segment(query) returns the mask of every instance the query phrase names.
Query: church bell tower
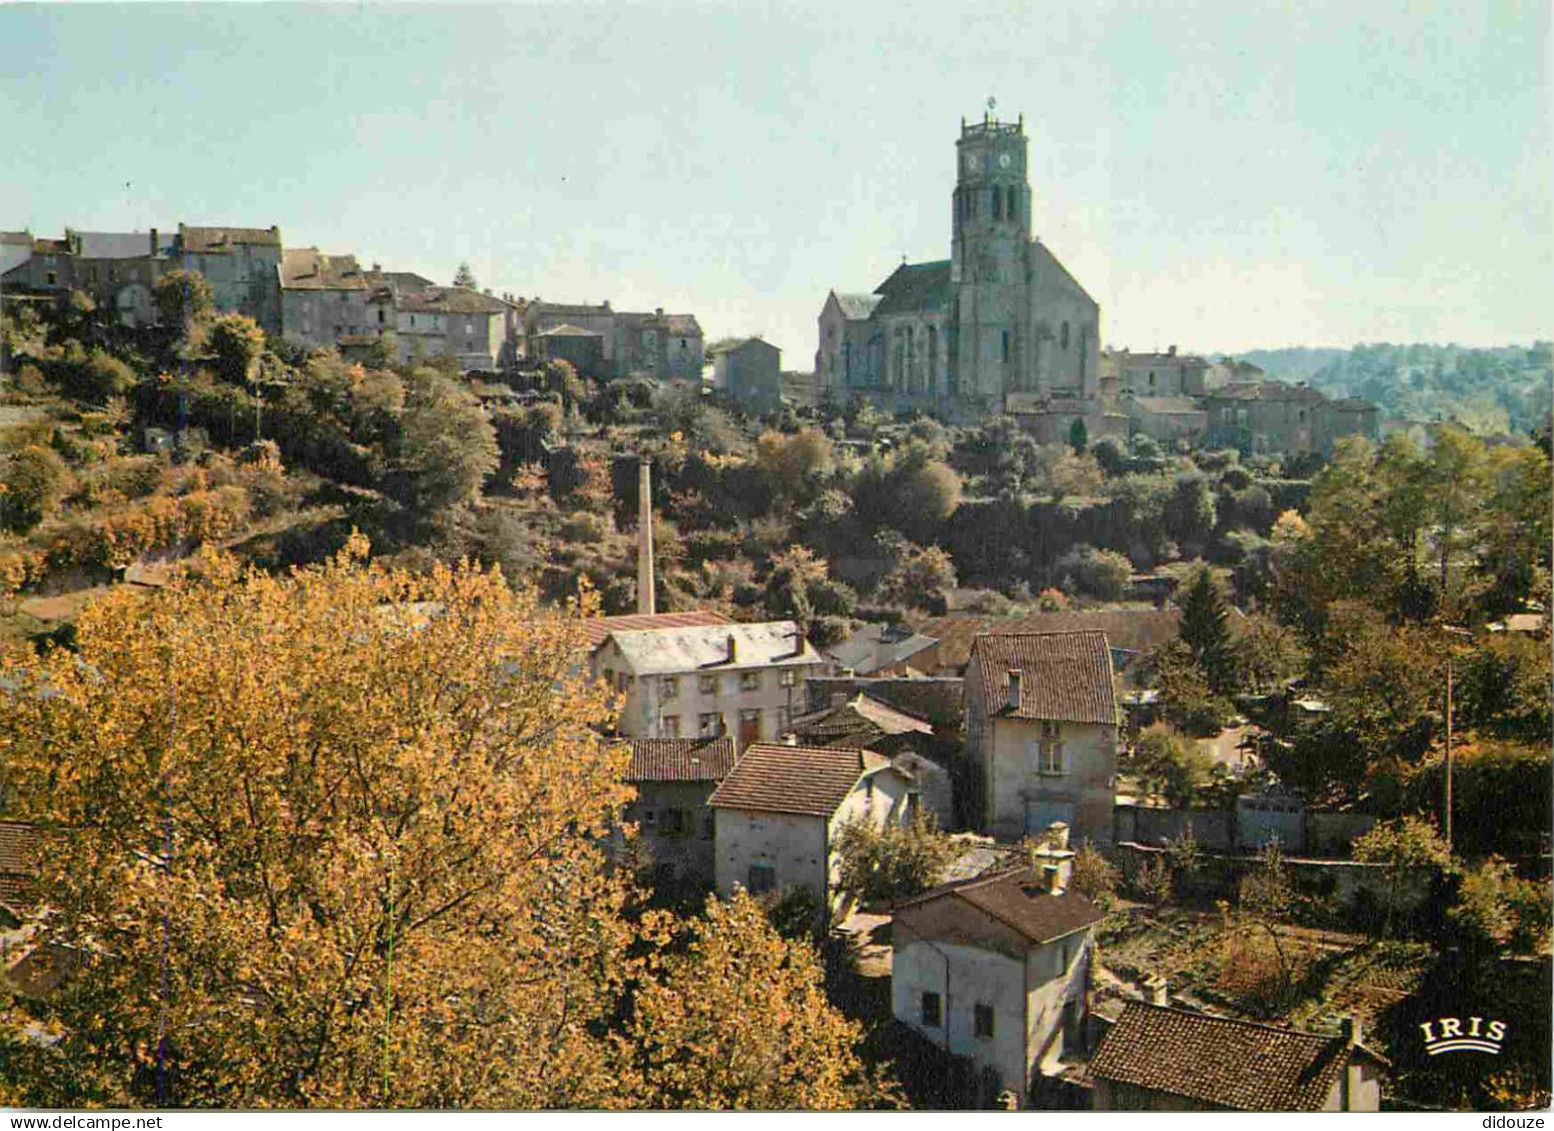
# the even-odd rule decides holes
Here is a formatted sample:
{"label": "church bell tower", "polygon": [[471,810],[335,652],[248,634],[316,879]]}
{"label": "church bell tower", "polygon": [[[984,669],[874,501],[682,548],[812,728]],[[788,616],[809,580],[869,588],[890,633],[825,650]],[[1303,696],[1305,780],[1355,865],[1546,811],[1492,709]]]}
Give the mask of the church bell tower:
{"label": "church bell tower", "polygon": [[1031,195],[1027,180],[1027,141],[1023,128],[1023,115],[1014,123],[995,120],[991,99],[982,122],[963,123],[956,147],[957,174],[952,203],[951,280],[956,310],[956,384],[960,396],[998,398],[1006,391],[1025,387],[1033,343],[1029,342],[1026,261],[1031,229]]}

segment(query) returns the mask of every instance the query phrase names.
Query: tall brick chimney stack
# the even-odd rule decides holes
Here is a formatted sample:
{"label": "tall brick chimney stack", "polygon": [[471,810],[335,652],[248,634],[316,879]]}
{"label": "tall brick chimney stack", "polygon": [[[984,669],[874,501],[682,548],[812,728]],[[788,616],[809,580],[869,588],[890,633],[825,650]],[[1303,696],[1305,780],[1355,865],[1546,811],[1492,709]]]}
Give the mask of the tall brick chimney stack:
{"label": "tall brick chimney stack", "polygon": [[639,555],[637,589],[637,610],[639,614],[654,614],[656,610],[653,555],[651,486],[651,458],[645,455],[641,457],[639,477]]}

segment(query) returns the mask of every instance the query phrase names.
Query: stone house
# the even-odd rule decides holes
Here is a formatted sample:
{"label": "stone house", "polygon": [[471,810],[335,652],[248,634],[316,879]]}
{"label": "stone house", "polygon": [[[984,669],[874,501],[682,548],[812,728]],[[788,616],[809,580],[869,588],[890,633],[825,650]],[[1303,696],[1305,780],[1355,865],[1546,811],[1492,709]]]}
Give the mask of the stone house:
{"label": "stone house", "polygon": [[615,319],[614,374],[621,377],[638,374],[662,381],[679,380],[700,383],[704,361],[703,333],[695,317],[687,314],[665,314],[663,308],[658,308],[652,314],[619,312]]}
{"label": "stone house", "polygon": [[180,223],[170,266],[201,273],[211,285],[216,308],[223,313],[238,313],[252,318],[266,331],[275,334],[282,333],[280,274],[283,253],[280,229],[275,226],[265,229],[226,227],[191,227]]}
{"label": "stone house", "polygon": [[905,623],[864,623],[845,640],[826,649],[834,671],[859,676],[905,675],[912,671],[929,671],[936,666],[937,641],[931,637],[915,631]]}
{"label": "stone house", "polygon": [[1293,385],[1280,381],[1230,384],[1210,392],[1202,402],[1208,414],[1208,442],[1215,447],[1232,447],[1255,453],[1300,453],[1321,450],[1319,410],[1327,399],[1320,392],[1302,383]]}
{"label": "stone house", "polygon": [[1119,403],[1127,420],[1128,435],[1143,434],[1161,443],[1172,444],[1178,443],[1197,444],[1207,436],[1209,415],[1196,399],[1184,396],[1135,395],[1126,392]]}
{"label": "stone house", "polygon": [[147,326],[155,323],[157,316],[153,299],[154,285],[168,266],[177,238],[171,233],[85,232],[67,228],[64,240],[35,240],[27,233],[0,233],[0,285],[39,293],[81,291],[91,296],[100,308],[114,310],[123,326]]}
{"label": "stone house", "polygon": [[1206,390],[1211,364],[1202,357],[1178,354],[1174,345],[1165,352],[1133,353],[1127,350],[1108,350],[1108,359],[1116,369],[1120,393],[1145,398],[1175,398],[1201,396]]}
{"label": "stone house", "polygon": [[1003,840],[1018,840],[1062,821],[1079,837],[1105,846],[1111,842],[1119,728],[1111,657],[1105,634],[1095,631],[982,635],[975,637],[966,674],[966,758],[980,780],[982,831]]}
{"label": "stone house", "polygon": [[284,249],[280,269],[281,304],[283,335],[287,341],[306,347],[336,347],[351,339],[376,337],[397,326],[394,291],[390,286],[372,283],[368,272],[363,271],[354,255],[327,255],[316,248]]}
{"label": "stone house", "polygon": [[752,337],[741,341],[724,343],[711,349],[714,369],[713,384],[730,399],[756,411],[775,411],[781,407],[780,350],[761,339]]}
{"label": "stone house", "polygon": [[622,820],[637,824],[639,841],[651,869],[655,890],[712,888],[714,881],[714,819],[707,800],[735,765],[733,740],[724,737],[711,739],[638,738],[630,741],[632,758],[625,780],[636,789],[637,797],[625,807]]}
{"label": "stone house", "polygon": [[396,296],[397,332],[402,361],[439,356],[454,357],[464,372],[494,372],[516,363],[519,331],[519,310],[513,302],[483,292],[457,287],[432,287],[416,292],[401,293]]}
{"label": "stone house", "polygon": [[736,736],[740,749],[753,742],[775,740],[788,731],[803,707],[805,678],[823,671],[823,659],[808,643],[794,621],[768,622],[612,631],[593,657],[594,670],[623,696],[617,727],[631,737],[712,737],[726,733]]}
{"label": "stone house", "polygon": [[1029,614],[1017,617],[997,617],[963,614],[918,620],[918,629],[939,639],[935,675],[963,675],[970,660],[971,646],[977,635],[1095,631],[1106,635],[1114,672],[1135,686],[1145,686],[1145,658],[1179,636],[1181,611],[1176,607],[1144,608],[1077,610]]}
{"label": "stone house", "polygon": [[951,1054],[969,1058],[980,1068],[985,1101],[1007,1089],[1024,1107],[1037,1077],[1055,1074],[1083,1054],[1095,949],[1093,931],[1105,911],[1079,895],[1066,891],[1064,868],[1056,864],[1037,875],[1026,864],[942,886],[895,905],[892,924],[892,1005],[895,1018]]}
{"label": "stone house", "polygon": [[1388,1062],[1362,1044],[1359,1021],[1347,1021],[1340,1036],[1327,1036],[1134,1001],[1128,1003],[1101,1042],[1089,1068],[1096,1111],[1379,1111],[1381,1070]]}
{"label": "stone house", "polygon": [[860,692],[850,699],[795,718],[792,733],[801,745],[812,747],[866,749],[888,757],[895,766],[911,778],[918,808],[937,817],[940,827],[950,827],[954,821],[953,784],[947,768],[933,757],[934,731],[932,724]]}
{"label": "stone house", "polygon": [[583,378],[604,379],[608,376],[604,360],[604,338],[600,333],[564,323],[533,335],[527,341],[528,357],[535,361],[567,361]]}
{"label": "stone house", "polygon": [[878,827],[907,821],[911,813],[911,782],[883,756],[867,751],[757,743],[742,751],[732,771],[707,802],[715,812],[716,892],[727,897],[739,886],[754,894],[804,887],[835,915],[841,910],[842,898],[836,887],[839,867],[835,844],[842,828],[850,822],[865,821]]}
{"label": "stone house", "polygon": [[1039,392],[1011,392],[1005,396],[1005,412],[1040,444],[1069,443],[1076,422],[1083,425],[1088,443],[1107,436],[1127,438],[1130,420],[1119,408],[1115,397],[1103,393],[1098,397],[1086,398],[1043,391]]}

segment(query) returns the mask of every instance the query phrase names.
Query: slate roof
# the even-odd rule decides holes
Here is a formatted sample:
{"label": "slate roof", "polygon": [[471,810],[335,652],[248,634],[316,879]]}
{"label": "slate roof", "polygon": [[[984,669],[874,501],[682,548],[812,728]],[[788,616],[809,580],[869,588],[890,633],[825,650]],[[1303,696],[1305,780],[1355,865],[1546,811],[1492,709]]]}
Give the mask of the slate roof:
{"label": "slate roof", "polygon": [[943,260],[919,264],[902,264],[883,282],[877,287],[875,293],[883,297],[873,313],[883,315],[945,309],[949,305],[951,260]]}
{"label": "slate roof", "polygon": [[[1025,864],[1013,868],[941,885],[919,895],[896,904],[894,910],[897,915],[947,900],[963,902],[1013,930],[1032,944],[1039,945],[1088,927],[1104,918],[1106,913],[1090,900],[1070,892],[1054,894],[1038,881]],[[958,941],[979,942],[978,917],[972,916],[955,928]]]}
{"label": "slate roof", "polygon": [[[87,259],[136,259],[150,256],[150,233],[133,233],[73,231],[69,234],[79,240],[79,257]],[[173,232],[158,232],[157,241],[159,253],[169,251],[176,240]]]}
{"label": "slate roof", "polygon": [[708,353],[713,356],[737,352],[751,346],[765,347],[775,353],[780,353],[779,349],[758,336],[722,342],[709,347]]}
{"label": "slate roof", "polygon": [[745,749],[731,772],[707,801],[710,807],[745,811],[781,813],[830,818],[864,775],[888,766],[888,760],[870,751],[792,746],[754,743]]}
{"label": "slate roof", "polygon": [[1177,607],[1148,608],[1071,611],[1032,614],[1018,617],[998,617],[959,615],[925,619],[919,622],[919,629],[939,639],[938,662],[941,668],[963,669],[969,661],[972,643],[977,635],[988,633],[1004,634],[1085,631],[1103,632],[1111,649],[1148,651],[1167,643],[1178,635],[1181,613]]}
{"label": "slate roof", "polygon": [[284,249],[279,267],[281,288],[292,290],[366,290],[372,285],[354,255],[327,255],[314,248]]}
{"label": "slate roof", "polygon": [[233,246],[242,245],[270,246],[281,248],[281,238],[279,229],[275,227],[266,229],[233,227],[191,227],[181,224],[178,229],[180,246],[184,252],[228,252]]}
{"label": "slate roof", "polygon": [[435,281],[413,272],[388,271],[374,270],[367,273],[368,281],[374,286],[386,286],[398,291],[419,292],[436,287]]}
{"label": "slate roof", "polygon": [[[1095,631],[978,635],[973,642],[970,663],[979,667],[984,715],[1111,725],[1117,724],[1111,657],[1105,633]],[[1020,699],[1016,709],[1007,706],[1009,670],[1021,671]]]}
{"label": "slate roof", "polygon": [[720,782],[730,773],[736,761],[733,740],[728,737],[715,738],[635,738],[630,741],[632,760],[625,779],[629,782]]}
{"label": "slate roof", "polygon": [[591,618],[584,622],[589,650],[601,645],[612,632],[619,632],[726,624],[731,623],[728,617],[721,613],[709,610],[688,610],[688,611],[647,614],[631,614]]}
{"label": "slate roof", "polygon": [[432,287],[416,293],[401,294],[397,304],[399,309],[408,312],[487,314],[501,313],[509,305],[501,299],[465,288],[445,287]]}
{"label": "slate roof", "polygon": [[[708,625],[628,631],[616,630],[609,634],[635,675],[690,673],[706,669],[734,670],[747,668],[819,663],[820,657],[804,639],[802,632],[792,620],[755,623]],[[734,660],[728,661],[729,641],[734,643]]]}
{"label": "slate roof", "polygon": [[603,338],[600,333],[584,329],[568,323],[564,323],[541,332],[535,336],[542,338],[551,337],[578,337]]}
{"label": "slate roof", "polygon": [[934,645],[937,641],[932,637],[890,625],[871,623],[861,627],[847,639],[826,650],[839,667],[853,670],[857,675],[868,675],[882,668],[906,661],[912,656]]}
{"label": "slate roof", "polygon": [[[1093,1077],[1168,1093],[1211,1106],[1253,1111],[1320,1111],[1353,1053],[1344,1038],[1314,1034],[1130,1001],[1102,1042],[1089,1067]],[[1360,1053],[1375,1059],[1374,1055],[1360,1047]]]}
{"label": "slate roof", "polygon": [[845,294],[833,291],[838,306],[845,318],[851,320],[867,320],[884,299],[880,294],[863,294],[851,293]]}

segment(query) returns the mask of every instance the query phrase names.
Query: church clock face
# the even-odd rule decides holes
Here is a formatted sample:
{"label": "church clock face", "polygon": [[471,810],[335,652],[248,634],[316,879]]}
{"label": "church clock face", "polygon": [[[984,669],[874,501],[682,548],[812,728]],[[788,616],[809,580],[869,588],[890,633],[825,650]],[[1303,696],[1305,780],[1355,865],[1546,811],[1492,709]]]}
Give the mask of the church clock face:
{"label": "church clock face", "polygon": [[963,165],[966,173],[971,174],[977,172],[977,160],[974,154],[968,153],[964,156]]}
{"label": "church clock face", "polygon": [[1011,164],[1012,159],[1010,154],[1004,152],[998,159],[1000,167],[1007,169]]}

